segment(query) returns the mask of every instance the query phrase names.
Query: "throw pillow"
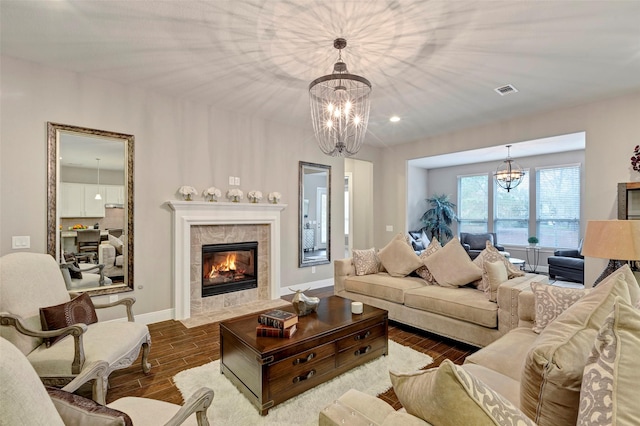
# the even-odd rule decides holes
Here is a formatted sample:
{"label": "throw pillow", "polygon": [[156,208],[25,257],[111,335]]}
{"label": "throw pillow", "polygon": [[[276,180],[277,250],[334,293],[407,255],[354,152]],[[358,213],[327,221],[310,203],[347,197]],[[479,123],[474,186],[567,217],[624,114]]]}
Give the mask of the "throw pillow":
{"label": "throw pillow", "polygon": [[[84,293],[74,299],[66,303],[40,309],[41,326],[43,331],[48,331],[61,329],[74,324],[81,323],[89,325],[98,321],[95,308],[90,297],[87,293]],[[59,336],[43,340],[48,348],[66,336]]]}
{"label": "throw pillow", "polygon": [[484,383],[466,371],[449,360],[444,360],[439,368],[420,371],[408,374],[403,374],[390,371],[390,375],[394,391],[403,407],[411,414],[422,419],[430,424],[442,426],[477,425],[535,425],[519,409]]}
{"label": "throw pillow", "polygon": [[380,268],[379,261],[374,248],[372,248],[365,250],[353,250],[353,261],[355,268],[357,277],[358,276],[378,273]]}
{"label": "throw pillow", "polygon": [[438,285],[446,287],[457,287],[465,285],[482,277],[482,270],[471,261],[466,251],[462,246],[457,237],[450,241],[441,249],[424,259],[424,263],[431,273]]}
{"label": "throw pillow", "polygon": [[496,302],[497,300],[498,287],[503,283],[508,280],[508,275],[507,270],[503,262],[498,261],[496,262],[484,262],[483,265],[482,280],[488,283],[487,291],[484,293],[488,295],[490,301]]}
{"label": "throw pillow", "polygon": [[108,237],[108,242],[115,247],[117,254],[123,254],[123,248],[124,244],[122,240],[114,236],[109,234]]}
{"label": "throw pillow", "polygon": [[[486,241],[485,248],[472,262],[481,268],[485,262],[495,262],[500,261],[504,263],[508,273],[508,279],[525,275],[525,273],[515,266],[499,251],[492,245],[490,241]],[[482,281],[478,283],[478,289],[484,291],[489,298],[489,284],[483,277]]]}
{"label": "throw pillow", "polygon": [[525,360],[524,368],[521,376],[520,409],[540,426],[554,426],[560,424],[576,424],[580,397],[580,389],[585,365],[598,331],[611,311],[616,297],[622,297],[632,304],[636,301],[630,294],[638,294],[639,286],[627,264],[605,279],[596,287],[562,313],[540,333]]}
{"label": "throw pillow", "polygon": [[432,285],[435,284],[435,280],[433,276],[427,267],[424,263],[424,260],[429,256],[434,253],[441,248],[439,241],[434,237],[429,244],[425,250],[421,253],[419,257],[423,265],[416,269],[416,274],[425,280],[428,285]]}
{"label": "throw pillow", "polygon": [[586,294],[587,290],[583,289],[559,287],[540,282],[534,282],[530,284],[534,297],[534,302],[535,316],[533,330],[535,333],[539,333],[562,313]]}
{"label": "throw pillow", "polygon": [[386,271],[393,277],[405,277],[423,264],[413,250],[411,246],[407,244],[402,234],[397,234],[384,248],[379,251],[378,256]]}
{"label": "throw pillow", "polygon": [[612,312],[605,320],[597,335],[593,349],[585,367],[582,382],[577,426],[614,425],[631,425],[640,423],[640,407],[636,390],[640,379],[640,370],[637,366],[637,355],[640,351],[640,312],[621,298],[616,298]]}
{"label": "throw pillow", "polygon": [[77,259],[74,254],[70,253],[65,253],[63,254],[65,262],[65,263],[73,265],[76,269],[68,268],[70,275],[72,279],[82,279],[82,273],[79,267],[79,265]]}
{"label": "throw pillow", "polygon": [[133,423],[130,417],[125,413],[100,404],[90,399],[68,392],[53,387],[47,386],[46,390],[60,416],[64,419],[66,424],[85,424],[95,426],[132,426]]}

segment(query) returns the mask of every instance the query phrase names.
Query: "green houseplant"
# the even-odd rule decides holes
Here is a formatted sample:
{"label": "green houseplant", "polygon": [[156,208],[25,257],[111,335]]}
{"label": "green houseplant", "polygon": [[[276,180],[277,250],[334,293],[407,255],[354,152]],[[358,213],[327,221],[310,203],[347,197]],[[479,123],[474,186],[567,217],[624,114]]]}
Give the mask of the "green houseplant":
{"label": "green houseplant", "polygon": [[532,246],[534,246],[538,244],[539,243],[539,239],[535,236],[530,236],[528,239],[528,243]]}
{"label": "green houseplant", "polygon": [[449,200],[449,195],[443,194],[434,194],[431,198],[427,198],[426,201],[431,207],[422,215],[421,220],[424,225],[422,229],[431,238],[435,237],[442,245],[454,237],[451,228],[452,221],[457,221],[455,210],[456,205]]}

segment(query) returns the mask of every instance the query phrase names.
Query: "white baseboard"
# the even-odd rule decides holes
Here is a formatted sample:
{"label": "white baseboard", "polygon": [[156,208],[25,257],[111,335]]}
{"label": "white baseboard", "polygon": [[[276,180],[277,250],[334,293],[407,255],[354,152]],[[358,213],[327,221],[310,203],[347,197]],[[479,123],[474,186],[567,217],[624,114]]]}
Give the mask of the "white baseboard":
{"label": "white baseboard", "polygon": [[[163,321],[175,319],[174,310],[173,308],[164,310],[141,314],[135,314],[135,310],[134,312],[135,322],[141,323],[146,325]],[[123,317],[119,318],[105,321],[106,322],[126,322],[128,317]]]}
{"label": "white baseboard", "polygon": [[314,289],[332,286],[334,285],[334,279],[332,278],[325,279],[286,287],[280,288],[280,296],[292,294],[297,290],[301,290]]}

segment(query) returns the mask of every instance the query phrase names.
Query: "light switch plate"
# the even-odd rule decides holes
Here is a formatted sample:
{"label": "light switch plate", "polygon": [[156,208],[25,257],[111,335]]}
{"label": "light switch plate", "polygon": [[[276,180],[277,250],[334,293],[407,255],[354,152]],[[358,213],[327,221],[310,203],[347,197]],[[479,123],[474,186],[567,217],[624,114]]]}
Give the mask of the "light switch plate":
{"label": "light switch plate", "polygon": [[229,185],[234,185],[234,178],[233,176],[229,176]]}
{"label": "light switch plate", "polygon": [[235,177],[235,185],[240,185],[240,179],[239,177]]}
{"label": "light switch plate", "polygon": [[12,239],[12,249],[26,249],[30,248],[30,236],[13,236]]}
{"label": "light switch plate", "polygon": [[387,225],[386,227],[386,231],[391,232],[393,232],[393,226],[391,225]]}

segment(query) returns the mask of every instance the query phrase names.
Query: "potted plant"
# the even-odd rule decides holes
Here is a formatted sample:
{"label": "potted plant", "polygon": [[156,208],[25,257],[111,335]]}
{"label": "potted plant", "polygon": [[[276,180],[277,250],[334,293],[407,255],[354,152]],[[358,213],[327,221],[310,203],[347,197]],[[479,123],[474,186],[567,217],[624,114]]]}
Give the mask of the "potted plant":
{"label": "potted plant", "polygon": [[535,236],[530,236],[528,239],[528,241],[529,245],[533,247],[537,245],[539,243],[539,239]]}
{"label": "potted plant", "polygon": [[450,227],[454,220],[457,221],[455,210],[456,205],[449,200],[449,196],[445,194],[434,194],[431,198],[427,198],[426,201],[431,207],[422,215],[421,220],[424,225],[422,229],[430,238],[434,237],[443,245],[453,237],[453,233]]}

